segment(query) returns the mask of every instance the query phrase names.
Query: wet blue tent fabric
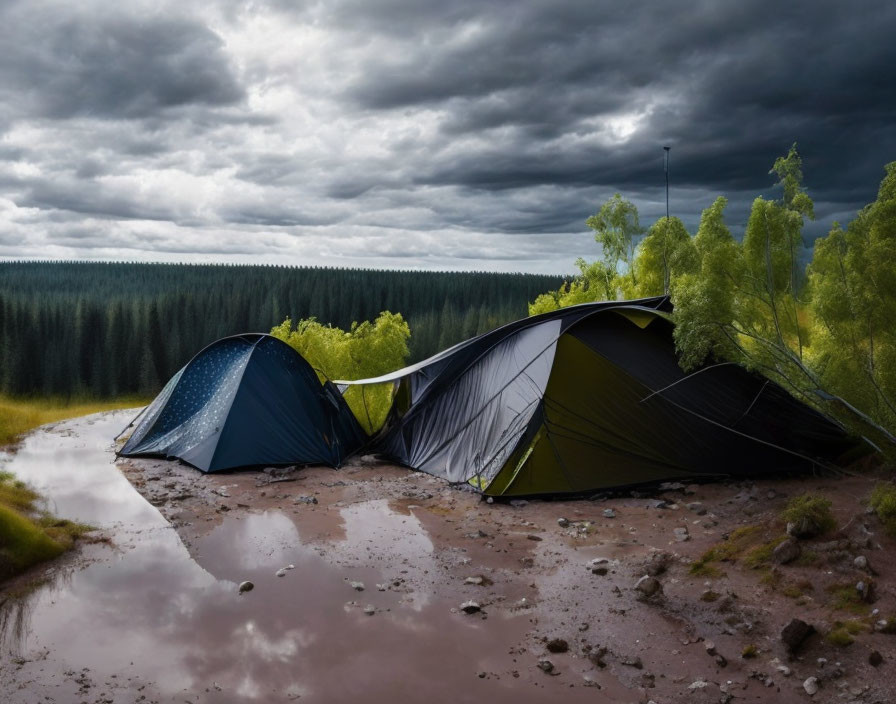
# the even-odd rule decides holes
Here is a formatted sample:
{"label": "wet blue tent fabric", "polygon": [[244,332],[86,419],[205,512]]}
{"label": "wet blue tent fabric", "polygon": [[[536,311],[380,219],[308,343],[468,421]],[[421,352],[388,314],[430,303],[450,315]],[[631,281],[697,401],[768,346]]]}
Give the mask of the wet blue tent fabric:
{"label": "wet blue tent fabric", "polygon": [[204,471],[211,472],[238,467],[287,464],[323,464],[337,467],[366,441],[366,436],[339,392],[330,382],[322,384],[309,364],[294,349],[270,335],[252,334],[222,339],[207,347],[174,376],[141,416],[133,432],[119,454],[124,456],[153,455],[178,458]]}

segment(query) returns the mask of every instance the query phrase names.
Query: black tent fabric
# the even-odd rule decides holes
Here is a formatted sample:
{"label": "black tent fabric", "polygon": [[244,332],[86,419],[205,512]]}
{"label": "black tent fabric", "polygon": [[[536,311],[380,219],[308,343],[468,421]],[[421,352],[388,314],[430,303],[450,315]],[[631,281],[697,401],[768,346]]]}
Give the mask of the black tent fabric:
{"label": "black tent fabric", "polygon": [[330,381],[322,384],[308,362],[288,345],[268,334],[248,334],[221,339],[205,348],[177,373],[139,418],[136,427],[119,454],[125,456],[152,455],[178,458],[206,472],[249,466],[292,464],[324,464],[336,467],[366,442],[366,436],[337,388]]}
{"label": "black tent fabric", "polygon": [[687,375],[679,367],[672,337],[671,307],[667,296],[634,301],[585,304],[517,321],[465,342],[416,365],[376,379],[337,383],[343,391],[350,384],[394,382],[396,399],[391,417],[371,449],[396,462],[456,482],[467,482],[490,495],[573,494],[672,479],[715,476],[745,476],[801,470],[834,463],[857,446],[840,427],[767,380],[733,364],[713,364]]}

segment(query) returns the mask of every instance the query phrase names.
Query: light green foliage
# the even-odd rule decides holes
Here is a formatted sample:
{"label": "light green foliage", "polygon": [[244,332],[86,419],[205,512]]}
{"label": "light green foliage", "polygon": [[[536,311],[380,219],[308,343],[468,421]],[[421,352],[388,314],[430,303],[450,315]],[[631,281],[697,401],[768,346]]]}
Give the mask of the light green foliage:
{"label": "light green foliage", "polygon": [[[813,259],[809,269],[809,279],[812,292],[814,324],[810,358],[825,387],[862,411],[891,434],[896,434],[896,264],[896,161],[888,165],[875,202],[865,207],[845,230],[836,224],[827,236],[816,241]],[[865,423],[851,423],[859,432],[868,432]]]}
{"label": "light green foliage", "polygon": [[[644,232],[639,223],[637,207],[618,193],[602,205],[598,213],[586,219],[586,223],[594,232],[595,240],[602,246],[603,260],[587,262],[582,258],[576,259],[576,266],[580,272],[573,281],[565,284],[558,290],[539,295],[529,306],[529,314],[534,315],[581,303],[609,300],[636,296],[637,278],[635,267],[636,238]],[[622,264],[626,270],[620,271]]]}
{"label": "light green foliage", "polygon": [[723,359],[729,347],[727,338],[722,332],[724,326],[732,324],[734,317],[734,284],[740,277],[740,271],[743,265],[740,247],[725,224],[723,215],[728,200],[720,196],[710,207],[704,210],[694,242],[699,260],[699,267],[696,272],[684,275],[674,280],[674,292],[672,298],[677,314],[686,323],[676,326],[674,335],[684,369],[698,367],[710,354]]}
{"label": "light green foliage", "polygon": [[[387,311],[380,314],[374,322],[353,323],[349,331],[327,325],[323,325],[313,318],[298,321],[294,326],[289,317],[271,330],[271,334],[296,349],[316,371],[321,380],[352,380],[379,376],[403,367],[408,354],[409,327],[400,314],[393,314]],[[352,387],[345,393],[345,399],[360,423],[368,433],[373,433],[382,426],[390,409],[394,389],[392,383],[359,387]]]}
{"label": "light green foliage", "polygon": [[695,273],[700,268],[700,258],[694,241],[689,234],[681,220],[675,217],[668,218],[662,217],[648,231],[646,236],[638,246],[634,266],[637,277],[636,295],[642,297],[668,294],[672,280],[687,274]]}
{"label": "light green foliage", "polygon": [[811,537],[829,532],[836,527],[836,521],[831,511],[832,501],[819,496],[810,494],[806,494],[791,498],[781,516],[784,521],[794,524],[797,534],[801,537]]}
{"label": "light green foliage", "polygon": [[870,499],[870,505],[884,526],[887,533],[892,536],[896,536],[896,486],[889,482],[878,484],[872,493]]}
{"label": "light green foliage", "polygon": [[635,205],[617,193],[600,208],[598,213],[588,218],[585,223],[595,232],[595,240],[602,246],[605,269],[616,274],[619,270],[619,263],[625,263],[632,286],[637,286],[636,273],[633,266],[635,252],[636,240],[643,232],[639,222],[638,212]]}
{"label": "light green foliage", "polygon": [[[837,418],[847,427],[896,453],[894,398],[896,390],[896,353],[892,337],[896,328],[896,275],[891,264],[894,247],[893,222],[896,218],[896,169],[889,169],[877,202],[865,209],[845,233],[838,228],[817,245],[808,285],[803,285],[797,253],[801,247],[804,218],[813,216],[813,203],[802,187],[801,161],[795,147],[774,163],[783,197],[774,202],[759,198],[754,201],[742,244],[733,240],[722,222],[723,198],[705,211],[695,243],[701,260],[699,273],[672,280],[676,344],[684,369],[695,369],[710,357],[738,363],[760,372],[790,391],[795,397]],[[880,265],[875,268],[866,253],[872,249],[871,242]]]}

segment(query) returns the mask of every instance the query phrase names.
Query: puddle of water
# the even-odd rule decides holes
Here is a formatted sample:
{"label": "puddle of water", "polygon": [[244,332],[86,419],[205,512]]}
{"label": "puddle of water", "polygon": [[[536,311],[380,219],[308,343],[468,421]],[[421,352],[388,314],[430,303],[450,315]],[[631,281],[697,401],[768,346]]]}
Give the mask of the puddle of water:
{"label": "puddle of water", "polygon": [[[371,501],[341,509],[346,536],[332,543],[305,544],[293,520],[280,511],[225,516],[221,524],[195,542],[193,558],[158,511],[146,502],[115,467],[108,441],[131,416],[117,412],[88,420],[72,421],[29,437],[7,467],[46,494],[58,515],[91,523],[109,531],[117,547],[90,546],[93,562],[41,588],[25,602],[3,608],[26,608],[26,619],[5,633],[4,650],[32,660],[14,683],[30,677],[29,687],[1,692],[11,702],[35,702],[41,680],[58,685],[86,667],[95,678],[116,678],[129,702],[139,681],[163,697],[193,702],[342,701],[357,697],[364,701],[540,701],[544,695],[542,687],[510,677],[509,671],[517,667],[507,649],[524,637],[527,619],[493,616],[487,620],[455,613],[413,577],[394,588],[378,592],[376,585],[415,574],[438,574],[433,545],[417,518],[391,511],[385,501]],[[571,702],[595,693],[578,688],[563,696]],[[251,579],[256,589],[240,596],[236,584]],[[478,679],[480,670],[505,673],[498,679]],[[56,702],[67,701],[58,686],[51,690]],[[274,572],[290,563],[295,567],[280,578]],[[352,579],[366,584],[363,593],[351,589]],[[374,606],[375,615],[364,614],[366,605]],[[87,699],[76,692],[71,701]]]}

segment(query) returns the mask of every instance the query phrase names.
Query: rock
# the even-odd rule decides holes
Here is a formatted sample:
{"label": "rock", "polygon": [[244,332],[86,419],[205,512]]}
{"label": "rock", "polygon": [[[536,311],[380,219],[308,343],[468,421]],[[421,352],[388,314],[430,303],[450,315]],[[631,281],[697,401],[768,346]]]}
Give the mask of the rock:
{"label": "rock", "polygon": [[788,538],[775,547],[772,553],[772,557],[773,561],[779,564],[787,564],[794,561],[800,557],[801,553],[801,547],[797,540],[793,538]]}
{"label": "rock", "polygon": [[464,602],[460,605],[460,609],[467,614],[472,614],[477,613],[481,611],[481,606],[476,602],[471,600]]}
{"label": "rock", "polygon": [[381,592],[385,592],[387,589],[387,585],[385,584],[377,584],[376,586],[377,590]]}
{"label": "rock", "polygon": [[811,696],[815,695],[818,691],[818,679],[813,676],[805,680],[803,684],[803,688],[808,695]]}
{"label": "rock", "polygon": [[702,680],[698,680],[691,683],[688,687],[688,689],[693,691],[702,690],[706,688],[710,684],[706,681]]}
{"label": "rock", "polygon": [[561,638],[555,638],[547,641],[546,647],[549,652],[556,654],[568,652],[569,648],[567,641]]}
{"label": "rock", "polygon": [[621,660],[621,664],[627,666],[632,667],[639,670],[643,668],[643,664],[641,658],[636,656],[628,657]]}
{"label": "rock", "polygon": [[668,509],[670,504],[664,500],[655,500],[650,503],[650,507],[657,509]]}
{"label": "rock", "polygon": [[275,576],[279,577],[283,577],[287,574],[287,570],[285,568],[281,568],[275,572]]}
{"label": "rock", "polygon": [[239,594],[245,593],[250,591],[254,589],[254,584],[250,581],[244,581],[239,584],[238,591]]}
{"label": "rock", "polygon": [[686,485],[682,483],[678,482],[663,482],[658,487],[661,492],[681,491],[685,489]]}
{"label": "rock", "polygon": [[365,587],[364,583],[359,581],[351,581],[350,584],[351,588],[357,591],[364,591]]}
{"label": "rock", "polygon": [[726,667],[728,663],[727,659],[721,654],[716,654],[715,661],[718,666],[722,668]]}
{"label": "rock", "polygon": [[486,498],[486,503],[491,504],[495,503],[494,502],[494,498],[490,496]]}
{"label": "rock", "polygon": [[544,539],[539,536],[534,534],[529,534],[526,536],[528,540],[539,542],[543,540]]}
{"label": "rock", "polygon": [[853,562],[854,566],[858,569],[863,570],[867,570],[869,565],[867,558],[861,555],[855,558]]}
{"label": "rock", "polygon": [[563,517],[557,519],[557,523],[561,528],[565,528],[569,527],[570,523],[571,522],[567,519]]}
{"label": "rock", "polygon": [[686,503],[686,507],[697,515],[700,516],[706,515],[707,510],[703,504],[699,502],[692,502],[687,504]]}
{"label": "rock", "polygon": [[464,581],[465,584],[474,585],[478,586],[483,584],[485,580],[481,575],[466,577]]}
{"label": "rock", "polygon": [[376,611],[375,607],[372,605],[368,605],[364,607],[363,612],[367,615],[374,615]]}
{"label": "rock", "polygon": [[608,566],[602,564],[591,566],[591,573],[600,576],[605,576],[608,572]]}
{"label": "rock", "polygon": [[616,512],[612,509],[605,509],[603,512],[603,516],[606,518],[615,518],[616,516]]}
{"label": "rock", "polygon": [[318,502],[317,498],[312,496],[301,496],[296,498],[293,503],[298,504],[302,503],[307,504],[311,504],[315,505],[319,503]]}
{"label": "rock", "polygon": [[868,660],[869,664],[875,667],[877,667],[881,665],[883,661],[883,658],[880,652],[874,649],[869,655]]}
{"label": "rock", "polygon": [[864,602],[872,602],[874,599],[874,586],[872,582],[860,581],[855,584],[856,591]]}
{"label": "rock", "polygon": [[479,671],[477,674],[477,675],[480,679],[484,679],[487,675],[488,674],[484,671]]}
{"label": "rock", "polygon": [[544,659],[538,662],[538,667],[544,672],[549,674],[554,671],[554,667],[553,663],[549,660]]}
{"label": "rock", "polygon": [[688,530],[686,527],[677,527],[673,529],[673,537],[676,542],[684,542],[689,540],[690,538]]}
{"label": "rock", "polygon": [[656,578],[649,575],[643,575],[636,583],[634,588],[645,598],[649,598],[657,594],[662,592],[662,585]]}
{"label": "rock", "polygon": [[665,552],[658,552],[653,554],[652,554],[645,566],[646,574],[656,577],[664,573],[667,569],[669,564],[672,560],[672,556]]}
{"label": "rock", "polygon": [[509,504],[514,507],[523,507],[528,505],[530,503],[526,500],[522,499],[514,499],[509,501]]}
{"label": "rock", "polygon": [[791,653],[795,653],[805,640],[815,632],[815,628],[811,625],[799,619],[794,618],[785,626],[781,633],[781,641]]}
{"label": "rock", "polygon": [[716,647],[713,641],[705,641],[704,645],[707,653],[710,655],[716,655]]}

